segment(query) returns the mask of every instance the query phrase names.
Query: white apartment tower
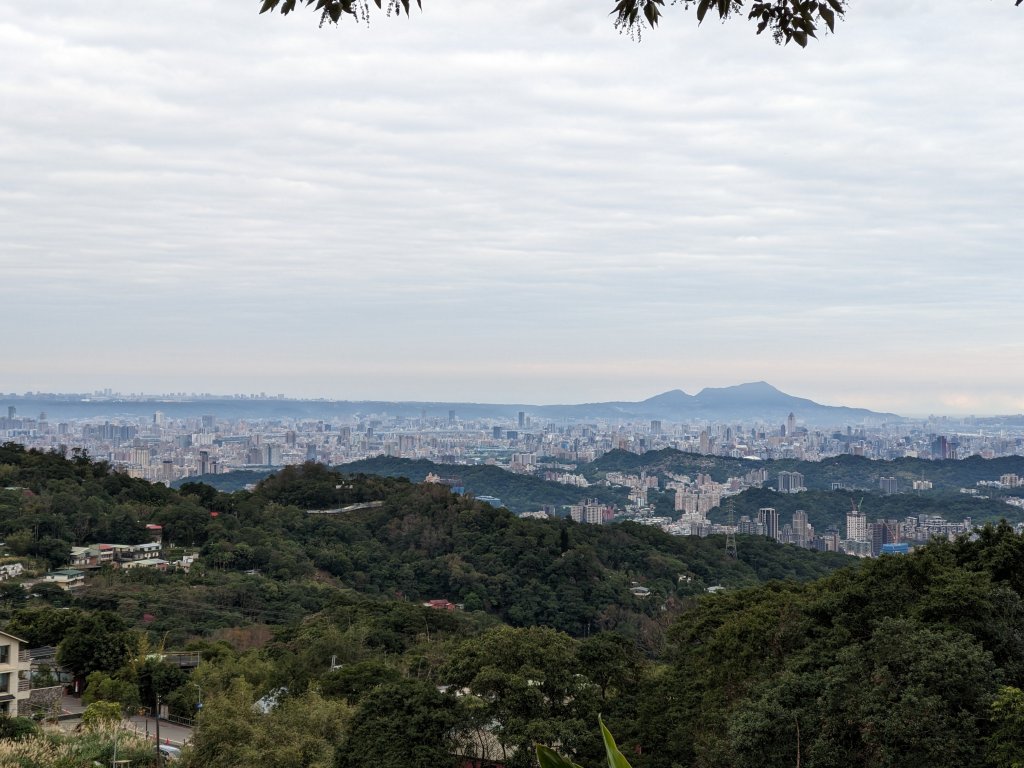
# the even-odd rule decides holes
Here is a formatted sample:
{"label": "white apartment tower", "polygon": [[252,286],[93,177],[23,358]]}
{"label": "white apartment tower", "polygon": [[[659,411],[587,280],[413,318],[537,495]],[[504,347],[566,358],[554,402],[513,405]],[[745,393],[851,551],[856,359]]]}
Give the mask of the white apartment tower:
{"label": "white apartment tower", "polygon": [[856,508],[847,513],[846,523],[847,531],[847,540],[861,542],[865,542],[869,541],[868,534],[868,526],[866,516]]}

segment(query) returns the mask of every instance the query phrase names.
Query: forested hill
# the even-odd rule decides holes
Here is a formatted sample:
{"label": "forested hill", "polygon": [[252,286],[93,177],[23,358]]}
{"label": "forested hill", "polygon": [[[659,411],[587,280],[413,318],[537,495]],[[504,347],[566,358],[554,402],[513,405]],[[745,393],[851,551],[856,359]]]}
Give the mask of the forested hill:
{"label": "forested hill", "polygon": [[[147,523],[162,524],[165,544],[198,549],[206,572],[256,572],[283,583],[324,575],[340,586],[365,594],[418,600],[443,599],[464,604],[468,610],[484,610],[515,626],[544,625],[581,635],[598,627],[620,627],[631,633],[677,609],[686,598],[716,584],[739,587],[774,578],[814,578],[850,562],[846,557],[808,552],[762,540],[745,541],[738,561],[727,559],[722,539],[679,538],[640,525],[584,526],[565,521],[525,520],[434,484],[413,484],[405,480],[364,475],[344,475],[317,464],[288,467],[261,482],[254,491],[225,494],[200,483],[187,484],[177,491],[131,479],[79,457],[70,460],[4,445],[0,469],[16,489],[0,493],[0,530],[13,554],[46,558],[52,567],[66,564],[70,546],[95,543],[145,541]],[[381,502],[380,506],[337,515],[309,514],[307,510],[335,508],[367,501]],[[132,606],[115,605],[142,616],[146,604],[136,599]],[[637,585],[651,591],[645,598],[631,592]]]}
{"label": "forested hill", "polygon": [[[1004,474],[1024,475],[1024,456],[1012,456],[986,460],[976,456],[961,460],[936,461],[908,458],[884,461],[849,455],[832,457],[819,462],[788,460],[765,461],[705,455],[666,449],[639,454],[616,449],[592,462],[579,466],[578,472],[593,482],[602,480],[608,472],[646,473],[663,477],[668,473],[686,475],[707,474],[720,483],[731,477],[741,477],[753,469],[768,469],[768,487],[774,487],[778,471],[799,471],[804,475],[806,488],[829,491],[835,482],[850,490],[878,490],[880,477],[897,477],[900,493],[910,493],[914,480],[930,480],[933,484],[932,493],[958,492],[960,488],[973,488],[979,480],[997,480]],[[443,478],[460,480],[469,494],[496,497],[513,512],[535,511],[546,504],[563,505],[579,503],[585,496],[621,506],[627,499],[622,489],[595,485],[581,489],[531,476],[514,474],[492,465],[456,465],[381,456],[339,466],[341,472],[405,478],[419,483],[431,472]],[[197,478],[223,491],[232,492],[259,481],[273,473],[268,471],[240,471]],[[998,519],[998,515],[982,514],[977,519]],[[987,494],[1004,495],[1008,493],[984,489]]]}
{"label": "forested hill", "polygon": [[715,596],[681,618],[670,633],[675,649],[670,671],[646,697],[651,703],[630,736],[623,735],[619,743],[637,741],[651,758],[642,765],[663,768],[674,766],[789,768],[796,764],[817,768],[904,766],[927,768],[1010,768],[1024,758],[1024,694],[1024,603],[1024,539],[1003,526],[985,529],[979,538],[952,543],[935,541],[909,557],[887,556],[809,584],[772,585]]}
{"label": "forested hill", "polygon": [[[182,768],[250,768],[255,765],[336,768],[454,768],[469,764],[535,768],[534,743],[550,744],[578,765],[598,765],[605,755],[596,725],[600,713],[635,768],[880,768],[1011,768],[1024,762],[1024,540],[1007,525],[991,526],[952,542],[936,540],[908,555],[887,555],[835,570],[845,561],[741,536],[738,562],[725,558],[723,541],[675,538],[639,525],[583,526],[566,521],[528,521],[438,486],[368,475],[345,475],[315,464],[286,468],[250,491],[225,494],[195,482],[175,491],[127,478],[80,455],[68,458],[0,445],[0,534],[17,556],[57,557],[69,544],[143,533],[146,522],[160,522],[169,541],[198,548],[203,556],[189,572],[105,569],[75,594],[35,584],[32,597],[4,581],[0,609],[5,629],[38,645],[58,645],[58,662],[88,683],[84,699],[115,704],[114,715],[162,700],[176,716],[199,716],[193,746],[181,757]],[[201,654],[199,667],[188,674],[153,650],[164,645]],[[416,604],[428,597],[464,603],[466,611],[432,610]],[[332,516],[306,512],[374,501],[381,505]],[[74,764],[110,763],[113,754],[95,746]],[[153,768],[152,747],[132,753],[133,765]],[[269,694],[278,702],[261,714],[253,704]],[[717,595],[704,592],[714,582],[730,587]],[[4,729],[0,747],[12,748]]]}
{"label": "forested hill", "polygon": [[1024,456],[1011,456],[989,459],[973,456],[966,459],[937,461],[913,458],[903,458],[892,460],[874,460],[859,456],[841,455],[818,461],[739,459],[682,452],[674,449],[665,449],[638,454],[616,449],[594,461],[580,466],[579,471],[591,480],[601,479],[608,471],[659,474],[669,473],[691,475],[704,472],[720,483],[730,477],[741,476],[753,469],[766,469],[769,473],[769,484],[774,485],[778,471],[797,471],[803,474],[808,489],[829,490],[833,483],[841,483],[848,489],[878,489],[880,477],[896,477],[901,490],[909,491],[914,480],[932,481],[935,490],[957,490],[963,487],[973,488],[977,482],[997,480],[1004,474],[1015,474],[1024,477]]}
{"label": "forested hill", "polygon": [[753,459],[740,459],[683,452],[672,448],[666,448],[639,454],[620,449],[611,450],[594,461],[580,465],[578,471],[592,481],[601,479],[609,472],[638,473],[645,470],[648,474],[670,473],[692,475],[700,473],[710,475],[714,481],[723,482],[730,477],[741,476],[754,469],[763,468],[771,463]]}
{"label": "forested hill", "polygon": [[[587,526],[565,521],[526,520],[471,499],[453,495],[443,486],[347,475],[344,502],[365,500],[377,494],[384,505],[339,516],[291,515],[285,525],[279,508],[270,516],[264,507],[257,526],[237,526],[204,546],[214,562],[232,563],[233,552],[244,543],[250,552],[267,545],[266,537],[298,541],[311,565],[334,575],[343,583],[361,591],[421,598],[444,598],[493,613],[516,626],[545,625],[581,635],[598,626],[638,625],[712,585],[739,586],[774,578],[812,578],[852,562],[848,558],[783,547],[766,540],[745,540],[739,561],[727,559],[722,539],[675,538],[657,529],[637,525]],[[316,465],[286,468],[261,484],[253,497],[265,502],[320,506],[327,500],[314,489],[326,491],[341,476]],[[630,592],[635,585],[652,591],[645,599]]]}
{"label": "forested hill", "polygon": [[[516,513],[541,510],[545,504],[559,506],[577,504],[587,498],[597,498],[603,502],[621,506],[627,501],[627,493],[621,489],[599,486],[584,489],[546,480],[533,476],[512,473],[494,465],[458,465],[437,463],[424,459],[417,460],[381,456],[341,465],[335,468],[340,472],[348,474],[363,474],[394,478],[403,478],[419,484],[432,472],[446,481],[458,481],[469,495],[499,498],[503,506]],[[227,492],[242,490],[246,485],[257,483],[275,472],[269,469],[265,471],[238,471],[217,475],[207,475],[195,479]]]}
{"label": "forested hill", "polygon": [[586,498],[596,498],[603,502],[623,506],[627,499],[625,490],[600,487],[583,489],[541,479],[533,476],[512,473],[494,465],[464,465],[438,464],[425,459],[415,460],[380,456],[338,466],[337,471],[406,478],[414,482],[422,482],[428,474],[433,473],[441,477],[460,480],[466,492],[476,496],[490,496],[498,498],[506,508],[514,512],[536,511],[546,505],[564,505],[577,504]]}
{"label": "forested hill", "polygon": [[801,510],[807,513],[810,524],[819,532],[831,528],[845,532],[846,516],[854,504],[872,521],[879,519],[895,519],[901,521],[908,517],[927,515],[940,516],[951,522],[958,522],[969,517],[975,525],[1003,520],[1013,523],[1024,521],[1024,509],[1006,504],[1002,499],[982,498],[956,492],[934,492],[923,494],[903,494],[885,495],[860,491],[823,491],[815,490],[794,494],[782,494],[770,489],[753,488],[723,499],[721,506],[710,511],[708,515],[713,522],[726,524],[731,514],[734,521],[745,515],[756,521],[759,508],[772,507],[778,511],[783,524],[789,521],[794,512]]}

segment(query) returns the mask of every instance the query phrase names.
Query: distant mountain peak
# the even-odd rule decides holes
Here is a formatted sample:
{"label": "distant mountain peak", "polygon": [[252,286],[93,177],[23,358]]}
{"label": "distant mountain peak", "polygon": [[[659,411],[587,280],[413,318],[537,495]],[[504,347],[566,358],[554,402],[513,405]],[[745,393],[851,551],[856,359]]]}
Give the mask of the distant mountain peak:
{"label": "distant mountain peak", "polygon": [[641,405],[669,405],[687,403],[691,402],[694,397],[679,389],[674,389],[651,397],[641,402]]}
{"label": "distant mountain peak", "polygon": [[771,395],[784,394],[779,389],[768,383],[763,381],[750,382],[723,387],[708,387],[701,390],[697,397],[707,394],[716,393],[755,394],[773,394]]}

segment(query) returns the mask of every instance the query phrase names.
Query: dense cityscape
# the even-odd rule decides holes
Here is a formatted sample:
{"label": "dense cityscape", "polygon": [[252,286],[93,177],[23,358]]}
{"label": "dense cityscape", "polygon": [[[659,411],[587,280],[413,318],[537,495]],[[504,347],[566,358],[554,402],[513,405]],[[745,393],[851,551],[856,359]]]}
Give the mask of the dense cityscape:
{"label": "dense cityscape", "polygon": [[[551,420],[520,409],[514,417],[462,418],[454,407],[435,414],[423,407],[417,419],[372,412],[331,419],[266,417],[225,419],[202,410],[227,398],[174,393],[166,402],[185,403],[198,414],[173,417],[158,409],[148,416],[118,416],[118,406],[128,402],[149,407],[160,402],[151,397],[122,395],[106,390],[75,398],[102,415],[53,421],[45,411],[29,416],[10,404],[0,423],[0,438],[40,450],[81,451],[132,477],[168,485],[237,472],[265,472],[310,461],[338,467],[376,457],[423,460],[456,467],[486,465],[579,489],[578,504],[541,504],[520,514],[533,518],[565,517],[590,525],[628,519],[682,536],[732,534],[764,536],[797,547],[865,556],[904,551],[935,536],[951,538],[973,529],[972,519],[951,521],[938,514],[872,520],[854,505],[846,517],[845,524],[816,532],[804,510],[797,510],[787,521],[770,505],[730,522],[712,522],[708,517],[725,499],[770,482],[778,493],[794,494],[806,490],[801,473],[754,468],[720,482],[705,474],[607,472],[600,479],[587,479],[577,468],[616,450],[641,454],[664,449],[752,461],[791,460],[819,462],[842,454],[884,461],[896,459],[955,460],[975,456],[987,459],[1024,454],[1024,432],[1018,418],[964,418],[894,419],[873,424],[809,425],[792,411],[780,425],[753,418],[726,423],[676,423],[660,420],[575,423]],[[929,491],[933,484],[924,478],[901,483],[896,477],[879,476],[877,491],[883,494]],[[987,488],[1017,488],[1022,483],[1015,473],[982,480],[960,492],[977,496]],[[588,490],[594,486],[628,489],[628,500],[619,506],[589,498]],[[231,398],[258,402],[270,412],[287,398],[262,394]],[[657,511],[648,494],[672,493],[672,516]],[[442,483],[462,493],[462,479],[429,473],[416,480]],[[500,507],[502,499],[477,493],[477,498]],[[1011,495],[1006,502],[1021,507],[1022,499]],[[32,401],[32,392],[19,399]]]}

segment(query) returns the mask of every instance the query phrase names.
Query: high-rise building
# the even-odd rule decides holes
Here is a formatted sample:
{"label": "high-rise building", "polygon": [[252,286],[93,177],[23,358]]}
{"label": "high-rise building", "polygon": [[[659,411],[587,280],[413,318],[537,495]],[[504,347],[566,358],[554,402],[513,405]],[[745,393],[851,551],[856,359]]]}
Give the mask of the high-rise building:
{"label": "high-rise building", "polygon": [[796,426],[796,422],[794,413],[790,412],[787,418],[786,427],[786,435],[791,437],[795,434]]}
{"label": "high-rise building", "polygon": [[879,519],[874,523],[868,525],[871,544],[871,552],[872,556],[877,557],[882,551],[884,546],[888,544],[894,544],[899,542],[899,525],[897,520],[891,520]]}
{"label": "high-rise building", "polygon": [[751,520],[748,516],[744,515],[739,518],[736,527],[738,534],[751,535],[765,535],[764,525],[760,522]]}
{"label": "high-rise building", "polygon": [[808,548],[810,545],[810,541],[813,536],[811,527],[808,522],[807,513],[802,510],[796,510],[793,515],[792,521],[793,543],[802,548]]}
{"label": "high-rise building", "polygon": [[570,508],[570,516],[574,521],[579,523],[600,525],[604,523],[604,519],[606,507],[595,499],[590,499],[581,504],[573,505]]}
{"label": "high-rise building", "polygon": [[798,472],[794,472],[780,471],[778,478],[778,491],[784,493],[794,493],[805,490],[804,483],[804,476]]}
{"label": "high-rise building", "polygon": [[885,494],[896,494],[898,491],[898,482],[896,477],[892,476],[890,477],[881,477],[879,483],[881,492]]}
{"label": "high-rise building", "polygon": [[502,434],[502,428],[499,426],[492,426],[492,439],[500,439]]}
{"label": "high-rise building", "polygon": [[521,430],[526,427],[526,415],[524,411],[518,411],[518,428]]}
{"label": "high-rise building", "polygon": [[777,509],[770,507],[759,508],[758,515],[758,522],[764,526],[764,534],[770,538],[778,540],[780,531],[779,526],[779,515]]}
{"label": "high-rise building", "polygon": [[651,434],[656,435],[660,435],[662,432],[662,422],[659,420],[652,420],[650,423],[650,428]]}
{"label": "high-rise building", "polygon": [[846,524],[847,532],[847,540],[858,542],[869,542],[868,536],[869,532],[866,517],[859,509],[853,508],[847,515],[847,520]]}
{"label": "high-rise building", "polygon": [[840,543],[839,532],[833,528],[825,531],[820,538],[823,551],[835,552],[840,550]]}
{"label": "high-rise building", "polygon": [[453,409],[448,411],[448,424],[454,424],[456,420],[456,413]]}

